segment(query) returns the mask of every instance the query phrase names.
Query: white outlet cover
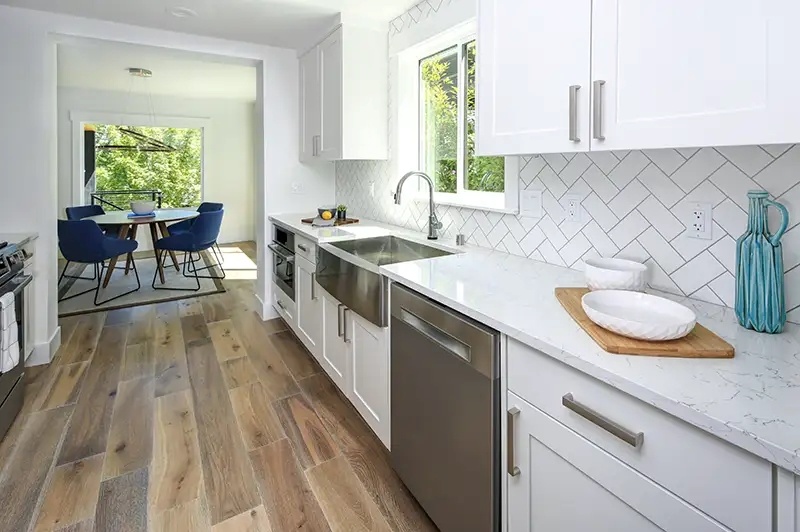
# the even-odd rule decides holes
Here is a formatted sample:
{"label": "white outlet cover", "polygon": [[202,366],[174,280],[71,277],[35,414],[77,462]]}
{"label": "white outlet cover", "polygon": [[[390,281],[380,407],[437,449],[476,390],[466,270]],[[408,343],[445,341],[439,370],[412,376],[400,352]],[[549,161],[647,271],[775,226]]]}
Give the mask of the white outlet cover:
{"label": "white outlet cover", "polygon": [[701,202],[697,202],[692,204],[690,209],[687,210],[689,218],[683,222],[687,227],[687,235],[691,238],[710,240],[712,239],[713,225],[713,204]]}
{"label": "white outlet cover", "polygon": [[[574,194],[566,194],[562,197],[560,202],[563,208],[566,221],[580,222],[582,217],[582,207],[581,203],[583,199],[582,195]],[[570,209],[570,204],[576,205],[573,213]]]}
{"label": "white outlet cover", "polygon": [[520,210],[519,215],[524,217],[539,218],[543,217],[543,209],[542,196],[543,192],[538,190],[520,190],[519,206]]}

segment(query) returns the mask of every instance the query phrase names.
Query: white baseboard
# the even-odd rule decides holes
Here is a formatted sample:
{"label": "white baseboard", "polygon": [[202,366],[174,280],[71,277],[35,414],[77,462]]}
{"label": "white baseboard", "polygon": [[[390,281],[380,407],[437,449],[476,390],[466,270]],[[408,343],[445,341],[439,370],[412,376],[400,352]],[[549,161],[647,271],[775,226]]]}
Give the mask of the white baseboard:
{"label": "white baseboard", "polygon": [[258,301],[260,309],[259,314],[260,318],[265,321],[279,317],[278,313],[271,304],[264,302],[258,294],[255,294],[256,300]]}
{"label": "white baseboard", "polygon": [[30,355],[26,358],[25,363],[26,367],[49,364],[54,357],[61,344],[61,327],[58,326],[48,342],[43,343],[36,345]]}

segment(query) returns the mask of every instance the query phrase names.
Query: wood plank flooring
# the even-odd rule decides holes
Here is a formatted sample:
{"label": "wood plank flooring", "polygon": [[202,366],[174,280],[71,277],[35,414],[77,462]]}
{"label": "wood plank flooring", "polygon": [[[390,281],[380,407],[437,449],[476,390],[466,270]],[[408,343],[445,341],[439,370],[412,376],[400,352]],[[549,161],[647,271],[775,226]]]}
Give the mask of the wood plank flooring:
{"label": "wood plank flooring", "polygon": [[[78,532],[133,531],[182,532],[396,531],[415,532],[437,530],[390,467],[388,452],[282,321],[262,322],[255,313],[254,280],[225,280],[226,293],[178,301],[67,318],[61,321],[63,346],[50,366],[26,369],[26,404],[0,446],[0,530]],[[237,247],[255,260],[254,244],[222,245],[222,249]]]}

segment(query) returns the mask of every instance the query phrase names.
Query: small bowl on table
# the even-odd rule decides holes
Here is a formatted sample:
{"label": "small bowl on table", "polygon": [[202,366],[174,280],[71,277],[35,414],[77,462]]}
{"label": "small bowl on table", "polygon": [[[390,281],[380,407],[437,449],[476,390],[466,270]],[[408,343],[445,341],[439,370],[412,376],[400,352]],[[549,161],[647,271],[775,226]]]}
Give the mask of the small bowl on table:
{"label": "small bowl on table", "polygon": [[644,291],[647,280],[647,266],[641,263],[625,259],[611,258],[594,258],[585,260],[585,280],[590,290],[617,290]]}
{"label": "small bowl on table", "polygon": [[326,221],[333,220],[336,216],[337,209],[336,206],[332,206],[328,207],[322,207],[318,208],[318,216],[322,219]]}
{"label": "small bowl on table", "polygon": [[130,204],[130,208],[134,214],[139,216],[153,214],[157,202],[151,201],[132,201]]}

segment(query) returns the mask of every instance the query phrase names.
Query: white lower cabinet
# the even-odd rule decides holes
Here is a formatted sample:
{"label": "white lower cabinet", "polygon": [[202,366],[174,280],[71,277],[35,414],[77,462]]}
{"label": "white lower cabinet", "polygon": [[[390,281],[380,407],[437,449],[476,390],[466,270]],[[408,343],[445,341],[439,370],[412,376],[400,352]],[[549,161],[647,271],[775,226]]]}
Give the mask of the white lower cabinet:
{"label": "white lower cabinet", "polygon": [[323,322],[323,347],[320,362],[325,371],[353,405],[388,449],[390,443],[390,419],[389,396],[390,390],[388,329],[379,327],[366,320],[342,304],[325,291],[320,288]]}
{"label": "white lower cabinet", "polygon": [[667,531],[722,531],[726,528],[660,486],[509,391],[507,408],[520,410],[510,419],[509,435],[513,438],[508,467],[518,469],[516,476],[508,475],[508,532],[519,532],[535,530],[567,532],[602,531],[626,532]]}
{"label": "white lower cabinet", "polygon": [[273,282],[272,285],[272,304],[279,314],[290,326],[294,330],[296,330],[296,306],[294,301],[284,293],[282,289]]}
{"label": "white lower cabinet", "polygon": [[315,266],[305,259],[296,255],[295,270],[295,283],[296,291],[295,295],[296,305],[296,332],[300,340],[319,362],[322,352],[323,330],[323,319],[322,300],[320,295],[321,289],[317,284],[315,278]]}
{"label": "white lower cabinet", "polygon": [[775,511],[776,522],[774,530],[777,532],[800,532],[800,477],[787,470],[778,468],[776,472],[776,484]]}

